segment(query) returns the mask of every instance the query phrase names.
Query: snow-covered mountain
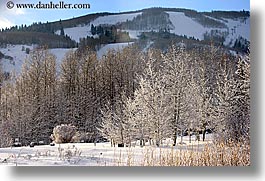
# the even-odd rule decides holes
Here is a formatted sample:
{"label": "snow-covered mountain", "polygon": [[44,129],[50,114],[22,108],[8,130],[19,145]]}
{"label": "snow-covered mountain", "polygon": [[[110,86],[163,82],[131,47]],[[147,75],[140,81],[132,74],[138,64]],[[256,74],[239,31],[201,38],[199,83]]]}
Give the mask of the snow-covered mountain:
{"label": "snow-covered mountain", "polygon": [[[169,37],[164,44],[171,42],[172,36],[176,36],[179,42],[175,44],[183,43],[181,39],[188,40],[192,39],[198,43],[206,44],[205,42],[214,40],[221,45],[231,49],[233,48],[237,51],[238,46],[243,46],[247,47],[246,43],[250,42],[250,19],[249,12],[242,11],[240,12],[221,11],[205,12],[199,12],[191,10],[182,9],[160,8],[151,8],[133,12],[115,13],[101,13],[88,15],[68,20],[54,22],[47,24],[37,24],[27,27],[26,31],[31,32],[33,28],[35,33],[37,31],[45,32],[45,36],[49,35],[45,31],[49,33],[53,32],[52,36],[59,35],[74,40],[77,44],[75,49],[80,48],[83,39],[87,39],[85,46],[93,44],[99,59],[110,49],[121,49],[126,46],[133,43],[137,43],[143,46],[142,49],[145,50],[162,42],[157,37],[161,36],[165,39]],[[21,35],[19,41],[16,45],[8,44],[2,47],[3,41],[7,34],[0,34],[0,51],[2,55],[0,62],[5,72],[12,72],[19,73],[24,61],[28,56],[26,49],[34,49],[34,45],[25,45],[21,44]],[[50,50],[57,58],[59,65],[64,56],[71,48],[63,47],[68,43],[59,45],[59,48],[51,48]],[[139,40],[144,39],[141,36],[145,33],[157,33],[149,36],[149,40],[145,44]],[[114,31],[106,40],[106,36],[107,31]],[[119,41],[111,36],[118,37],[117,32],[121,32]],[[104,34],[104,43],[100,38]],[[18,31],[18,33],[24,33],[25,29],[22,31]],[[92,32],[93,28],[97,32]]]}
{"label": "snow-covered mountain", "polygon": [[[215,18],[208,15],[201,13],[201,18],[205,18],[210,19],[214,22],[218,22],[223,24],[223,27],[215,27],[215,24],[211,25],[210,23],[207,25],[199,22],[197,18],[187,16],[185,12],[163,11],[169,15],[168,19],[170,23],[169,26],[171,25],[170,32],[175,34],[189,37],[193,37],[200,40],[204,40],[204,36],[212,32],[220,33],[224,36],[225,40],[225,45],[229,45],[232,46],[235,41],[240,37],[250,41],[250,16],[235,17],[231,16],[230,18],[222,17]],[[64,33],[77,42],[79,42],[80,38],[84,38],[88,36],[93,37],[91,30],[92,25],[96,26],[103,25],[115,25],[119,27],[120,23],[129,22],[135,20],[139,17],[143,16],[142,11],[137,13],[123,14],[113,15],[109,15],[101,16],[97,18],[86,24],[80,24],[74,27],[68,28],[64,28]],[[123,31],[128,31],[130,38],[134,39],[138,37],[142,32],[151,31],[159,31],[159,29],[152,28],[148,30],[146,30],[139,28],[132,29],[120,29]],[[61,30],[57,30],[55,33],[59,35]],[[151,16],[151,14],[147,16]]]}
{"label": "snow-covered mountain", "polygon": [[[94,26],[105,25],[116,25],[122,22],[130,21],[134,18],[139,15],[141,15],[141,13],[133,13],[129,14],[125,14],[111,15],[101,16],[97,18],[89,23],[85,25],[83,24],[75,26],[77,27],[65,28],[64,30],[65,34],[69,36],[69,37],[77,42],[81,41],[80,40],[80,38],[84,38],[88,36],[93,36],[91,32],[91,25],[93,24]],[[58,30],[54,33],[60,35],[60,30]]]}

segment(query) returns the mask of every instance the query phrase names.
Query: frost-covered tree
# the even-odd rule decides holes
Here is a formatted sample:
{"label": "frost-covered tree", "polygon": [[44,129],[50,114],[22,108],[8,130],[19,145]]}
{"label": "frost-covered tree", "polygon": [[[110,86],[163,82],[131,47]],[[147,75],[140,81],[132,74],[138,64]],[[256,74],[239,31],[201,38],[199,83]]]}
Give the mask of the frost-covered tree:
{"label": "frost-covered tree", "polygon": [[10,134],[14,140],[14,138],[19,138],[23,144],[28,144],[32,141],[42,141],[49,142],[49,135],[52,131],[52,126],[55,114],[55,100],[56,80],[55,61],[55,57],[46,50],[40,48],[39,50],[33,51],[28,58],[22,69],[21,76],[14,78],[9,83],[5,85],[5,89],[8,90],[5,94],[5,98],[7,103],[5,108],[3,110],[6,114],[5,120],[8,120],[10,127]]}
{"label": "frost-covered tree", "polygon": [[159,146],[164,138],[167,138],[170,134],[170,128],[169,130],[170,122],[170,116],[168,106],[168,97],[166,96],[165,81],[163,78],[162,73],[159,69],[159,64],[155,67],[155,62],[158,61],[156,56],[150,51],[147,57],[146,67],[143,72],[142,76],[139,76],[139,86],[134,95],[134,99],[136,106],[137,110],[135,118],[135,123],[138,128],[139,133],[141,140],[144,137],[148,137],[153,140],[154,140],[156,145]]}
{"label": "frost-covered tree", "polygon": [[227,140],[232,139],[237,141],[243,138],[249,138],[250,116],[250,93],[249,95],[250,87],[250,62],[248,57],[242,58],[244,59],[239,58],[237,65],[236,71],[227,68],[226,64],[220,68],[220,72],[217,76],[217,83],[218,87],[216,91],[218,105],[217,107],[218,111],[218,116],[216,124],[216,128],[218,128],[218,133],[222,139]]}
{"label": "frost-covered tree", "polygon": [[180,134],[183,138],[183,132],[189,127],[190,123],[190,116],[192,116],[190,110],[192,110],[192,96],[194,96],[191,91],[192,91],[191,80],[191,76],[193,73],[191,69],[191,63],[192,59],[190,55],[182,48],[178,48],[173,45],[169,50],[163,57],[163,63],[165,64],[164,71],[165,74],[164,77],[166,88],[167,93],[166,93],[170,100],[169,104],[171,107],[171,124],[173,132],[172,133],[173,141],[173,145],[176,145],[177,135]]}

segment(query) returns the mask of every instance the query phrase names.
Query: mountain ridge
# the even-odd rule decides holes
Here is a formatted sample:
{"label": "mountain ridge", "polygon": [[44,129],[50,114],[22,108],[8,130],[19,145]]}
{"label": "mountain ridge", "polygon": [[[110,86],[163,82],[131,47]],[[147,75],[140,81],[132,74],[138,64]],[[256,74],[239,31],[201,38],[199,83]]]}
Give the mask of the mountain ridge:
{"label": "mountain ridge", "polygon": [[[208,46],[212,44],[222,47],[228,51],[244,53],[248,52],[250,41],[250,15],[249,11],[222,11],[200,12],[195,10],[180,8],[163,8],[157,7],[155,8],[148,8],[140,10],[115,13],[107,12],[94,13],[69,19],[43,23],[34,23],[29,26],[24,25],[14,26],[8,29],[2,29],[0,33],[0,52],[3,54],[2,61],[9,62],[10,57],[21,62],[27,55],[24,50],[23,56],[16,56],[22,54],[17,51],[22,49],[27,46],[31,51],[34,47],[41,46],[45,46],[50,49],[59,48],[64,49],[63,53],[68,49],[77,48],[81,51],[88,46],[92,50],[99,52],[98,55],[103,56],[109,48],[119,49],[133,43],[137,45],[144,51],[150,48],[157,48],[166,51],[169,44],[175,44],[178,46],[184,46],[188,49],[199,47]],[[9,55],[9,59],[3,58]],[[58,56],[63,58],[63,55]],[[16,45],[17,47],[11,48]]]}

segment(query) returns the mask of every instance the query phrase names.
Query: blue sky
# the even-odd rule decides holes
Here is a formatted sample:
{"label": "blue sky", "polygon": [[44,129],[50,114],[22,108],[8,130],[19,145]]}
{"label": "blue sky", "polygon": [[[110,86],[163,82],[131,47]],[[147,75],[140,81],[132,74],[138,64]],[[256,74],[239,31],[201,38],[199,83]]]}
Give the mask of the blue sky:
{"label": "blue sky", "polygon": [[[41,22],[54,21],[62,19],[67,19],[84,15],[91,13],[100,12],[120,12],[132,10],[137,10],[145,8],[154,7],[164,7],[181,8],[194,9],[198,11],[225,10],[250,10],[250,0],[64,0],[65,3],[77,4],[78,3],[87,3],[91,5],[91,9],[61,10],[57,10],[23,9],[16,9],[18,8],[8,9],[5,4],[10,0],[0,0],[0,28],[9,27],[13,25],[30,24],[34,22]],[[12,0],[15,3],[37,3],[41,1],[41,3],[48,3],[51,1],[54,3],[58,3],[63,0]]]}

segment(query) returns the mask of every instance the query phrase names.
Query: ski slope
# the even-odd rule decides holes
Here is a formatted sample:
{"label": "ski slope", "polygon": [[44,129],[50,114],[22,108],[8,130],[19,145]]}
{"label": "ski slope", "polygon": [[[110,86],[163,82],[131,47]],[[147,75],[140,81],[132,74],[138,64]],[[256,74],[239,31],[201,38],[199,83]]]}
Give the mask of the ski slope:
{"label": "ski slope", "polygon": [[[20,45],[9,45],[5,48],[0,48],[0,51],[5,55],[9,56],[13,58],[13,60],[6,59],[4,58],[0,60],[0,62],[2,66],[4,72],[14,73],[15,75],[19,75],[21,72],[22,66],[27,58],[31,55],[28,54],[27,55],[25,51],[22,51],[22,47],[26,48],[30,48],[30,50],[34,50],[34,46]],[[66,54],[72,51],[74,51],[78,49],[76,48],[53,48],[55,49],[51,49],[47,50],[52,54],[55,55],[56,61],[56,67],[58,74],[60,71],[60,66]],[[97,55],[98,59],[100,59],[105,55],[106,55],[109,50],[114,50],[116,51],[121,50],[129,45],[133,44],[133,42],[130,42],[126,43],[116,43],[104,45],[97,51]]]}
{"label": "ski slope", "polygon": [[236,39],[240,37],[242,37],[250,41],[250,18],[245,19],[247,20],[240,19],[236,20],[228,19],[224,19],[226,20],[225,22],[229,29],[228,31],[229,33],[224,44],[226,45],[230,45],[232,42],[232,46],[233,45]]}
{"label": "ski slope", "polygon": [[[169,31],[175,34],[189,37],[193,37],[200,40],[204,40],[204,34],[213,30],[217,30],[222,33],[226,31],[227,35],[225,38],[225,45],[232,46],[237,38],[242,37],[250,41],[250,18],[245,19],[216,19],[209,16],[205,16],[217,21],[223,22],[228,28],[213,28],[205,27],[199,23],[194,19],[187,16],[182,12],[165,12],[169,14],[169,19],[173,25],[173,29]],[[77,27],[67,28],[64,29],[65,34],[69,36],[69,37],[77,42],[80,42],[80,38],[83,38],[88,36],[90,37],[94,36],[91,33],[91,25],[97,26],[102,25],[116,25],[117,23],[129,21],[138,16],[142,14],[141,12],[137,13],[112,15],[102,16],[97,18],[86,25],[78,25]],[[129,33],[130,38],[137,39],[138,37],[145,30],[121,30]],[[60,29],[54,33],[60,34]],[[154,29],[153,31],[159,31]]]}
{"label": "ski slope", "polygon": [[[77,41],[75,42],[80,42],[80,39],[89,36],[93,36],[91,33],[91,29],[92,23],[94,26],[105,25],[116,25],[117,23],[129,21],[136,17],[137,16],[142,14],[140,13],[133,13],[129,14],[125,14],[111,15],[102,16],[97,18],[86,25],[80,25],[76,27],[69,28],[65,28],[64,31],[64,33],[70,37],[71,39]],[[59,30],[54,33],[60,35],[60,30]]]}
{"label": "ski slope", "polygon": [[228,36],[226,38],[225,36],[225,40],[224,44],[229,46],[233,46],[234,43],[237,38],[242,37],[250,41],[250,18],[244,19],[241,18],[237,19],[224,19],[222,20],[207,16],[207,17],[217,21],[220,21],[224,23],[227,27],[228,28],[208,28],[203,26],[190,17],[185,16],[185,14],[181,12],[167,12],[169,15],[170,20],[172,23],[174,27],[175,28],[169,32],[176,34],[177,35],[185,35],[188,37],[194,37],[200,39],[198,40],[202,40],[204,39],[204,35],[206,32],[210,32],[212,30],[217,30],[221,32],[227,32]]}
{"label": "ski slope", "polygon": [[[88,36],[92,36],[91,31],[91,26],[89,25],[78,25],[80,26],[69,28],[65,28],[64,31],[65,35],[69,36],[71,39],[79,43],[80,42],[80,38],[83,38]],[[59,30],[55,32],[55,34],[60,35],[61,30]]]}
{"label": "ski slope", "polygon": [[177,35],[185,35],[188,37],[193,37],[203,40],[203,35],[207,30],[208,32],[208,28],[205,28],[200,24],[194,20],[186,16],[185,15],[184,13],[180,12],[167,12],[169,15],[170,20],[172,23],[174,27],[174,29],[169,32],[173,33]]}

